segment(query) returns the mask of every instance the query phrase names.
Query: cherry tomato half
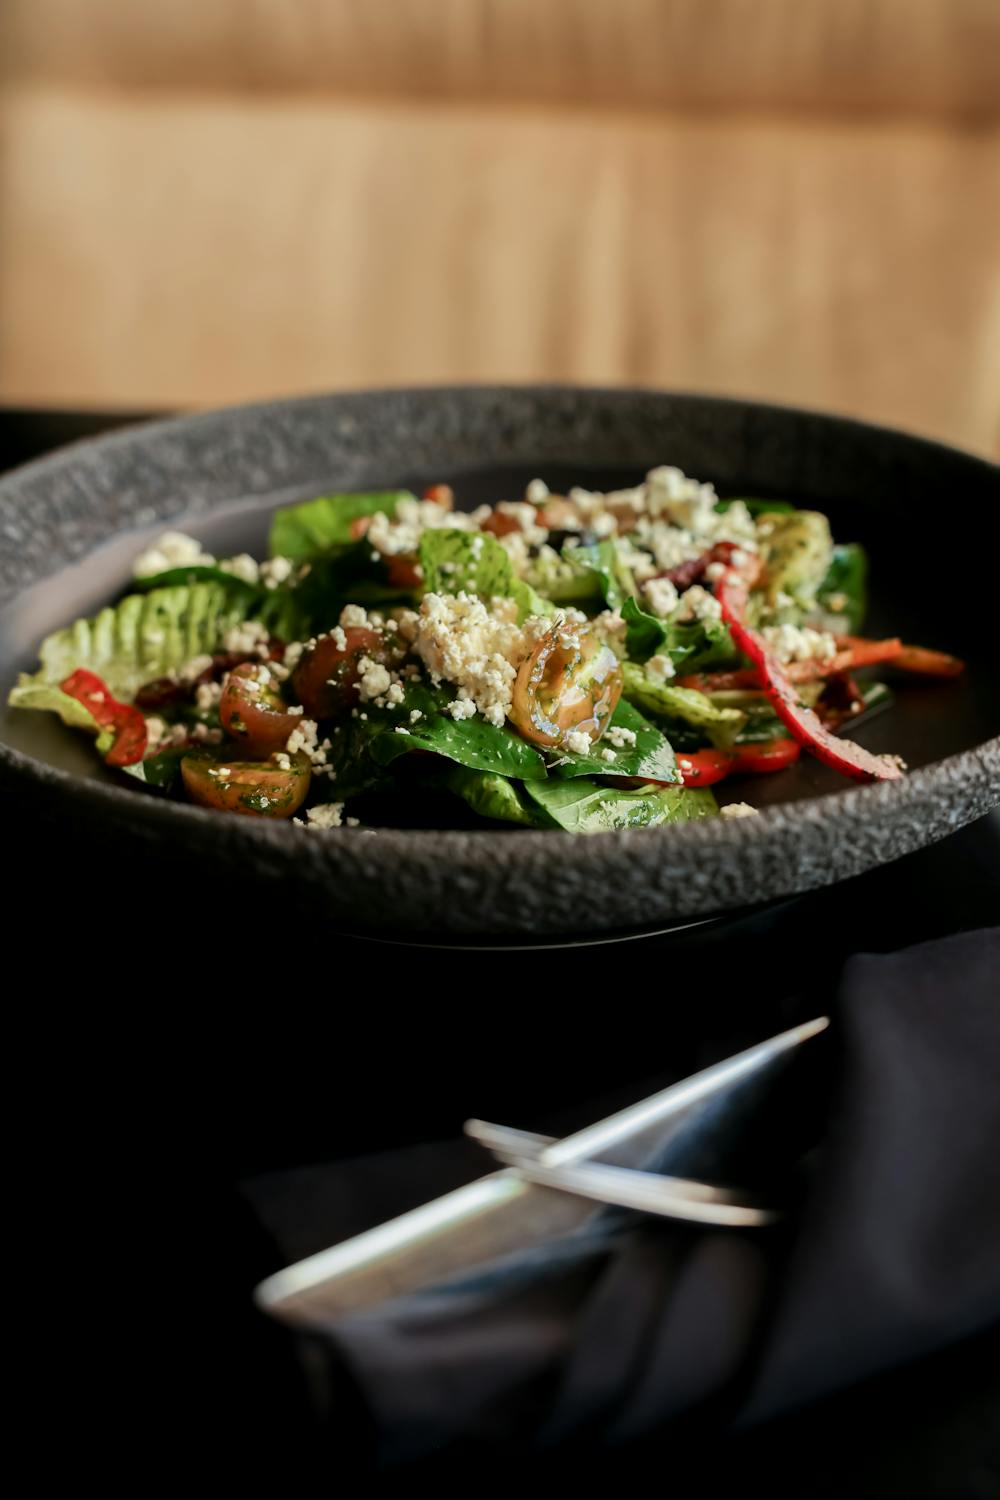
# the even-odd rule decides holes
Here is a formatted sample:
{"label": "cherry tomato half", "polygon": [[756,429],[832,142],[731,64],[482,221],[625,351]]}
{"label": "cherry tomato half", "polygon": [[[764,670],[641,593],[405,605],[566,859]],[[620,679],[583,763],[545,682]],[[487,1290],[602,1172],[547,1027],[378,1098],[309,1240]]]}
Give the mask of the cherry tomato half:
{"label": "cherry tomato half", "polygon": [[546,633],[520,665],[514,687],[509,718],[527,740],[545,747],[561,743],[568,732],[579,729],[596,741],[613,713],[622,690],[622,669],[615,655],[587,626],[557,621]]}
{"label": "cherry tomato half", "polygon": [[711,749],[704,749],[694,752],[687,752],[678,756],[677,763],[683,783],[685,787],[705,787],[720,781],[730,774],[734,767],[733,757],[726,751]]}
{"label": "cherry tomato half", "polygon": [[343,628],[344,645],[338,645],[339,632],[319,637],[314,647],[304,652],[292,676],[292,688],[307,715],[317,720],[333,717],[346,712],[358,699],[358,664],[361,658],[367,656],[376,661],[385,659],[385,640],[378,631],[362,626]]}
{"label": "cherry tomato half", "polygon": [[228,674],[219,703],[220,722],[230,736],[255,754],[266,755],[283,748],[294,729],[301,723],[302,715],[290,715],[265,665],[245,663],[236,667]]}
{"label": "cherry tomato half", "polygon": [[308,792],[311,779],[311,768],[308,758],[301,754],[290,757],[290,766],[286,769],[271,761],[254,762],[216,759],[202,754],[191,754],[181,760],[181,773],[186,790],[191,800],[201,806],[243,815],[289,818],[300,808]]}

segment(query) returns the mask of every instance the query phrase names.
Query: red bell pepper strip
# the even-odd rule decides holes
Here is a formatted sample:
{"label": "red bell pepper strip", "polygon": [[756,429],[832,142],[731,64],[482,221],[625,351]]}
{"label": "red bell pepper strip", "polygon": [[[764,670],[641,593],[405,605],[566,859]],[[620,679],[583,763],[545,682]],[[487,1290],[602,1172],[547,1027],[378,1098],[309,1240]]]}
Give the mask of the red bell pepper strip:
{"label": "red bell pepper strip", "polygon": [[747,589],[742,579],[731,570],[715,581],[715,595],[735,643],[758,671],[765,691],[776,713],[796,740],[818,759],[840,773],[860,781],[899,779],[903,773],[894,759],[875,755],[849,740],[839,738],[826,728],[816,714],[799,702],[792,683],[763,639],[746,621]]}
{"label": "red bell pepper strip", "polygon": [[106,762],[113,766],[127,766],[142,760],[148,740],[145,717],[138,708],[117,701],[99,676],[85,669],[78,669],[61,682],[59,690],[81,702],[101,728],[112,729],[115,738],[105,757]]}
{"label": "red bell pepper strip", "polygon": [[705,787],[720,781],[730,774],[734,764],[733,757],[725,751],[710,749],[706,749],[679,756],[677,763],[684,787]]}
{"label": "red bell pepper strip", "polygon": [[[934,677],[952,677],[960,675],[964,670],[965,663],[960,659],[945,653],[916,646],[899,644],[899,648],[891,657],[883,658],[867,657],[868,661],[875,659],[889,659],[895,667],[906,671]],[[838,645],[848,647],[856,654],[879,644],[866,641],[861,638],[847,636],[837,638]]]}
{"label": "red bell pepper strip", "polygon": [[730,750],[707,749],[681,754],[677,762],[683,784],[687,787],[702,787],[714,784],[731,774],[767,774],[782,770],[799,759],[800,747],[796,740],[782,737],[770,741],[734,746]]}

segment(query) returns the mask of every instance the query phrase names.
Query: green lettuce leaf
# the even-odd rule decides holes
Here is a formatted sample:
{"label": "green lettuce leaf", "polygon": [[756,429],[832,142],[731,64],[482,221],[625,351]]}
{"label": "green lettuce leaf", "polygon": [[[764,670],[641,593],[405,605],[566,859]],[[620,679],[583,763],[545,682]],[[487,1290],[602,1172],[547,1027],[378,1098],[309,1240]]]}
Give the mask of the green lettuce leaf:
{"label": "green lettuce leaf", "polygon": [[424,531],[420,543],[420,561],[424,577],[424,589],[429,592],[452,594],[464,591],[486,600],[496,597],[511,597],[518,604],[519,619],[535,613],[552,614],[552,604],[540,597],[529,584],[515,575],[510,557],[497,539],[488,533],[470,532],[453,528],[436,528]]}
{"label": "green lettuce leaf", "polygon": [[786,514],[776,515],[770,535],[762,542],[763,555],[767,568],[767,598],[773,606],[780,592],[787,594],[804,607],[812,601],[828,573],[833,557],[833,546],[828,519],[822,513],[804,510],[796,510]]}
{"label": "green lettuce leaf", "polygon": [[123,772],[143,784],[160,791],[170,791],[180,780],[180,763],[184,756],[191,753],[189,747],[171,747],[131,765],[120,767]]}
{"label": "green lettuce leaf", "polygon": [[[395,723],[388,719],[373,737],[370,752],[376,763],[385,766],[401,755],[414,750],[429,751],[469,768],[525,780],[543,780],[546,775],[545,761],[539,752],[509,729],[492,725],[479,716],[457,721],[442,712],[430,712],[414,724],[397,711]],[[370,712],[369,723],[376,729]],[[380,711],[389,715],[393,711]]]}
{"label": "green lettuce leaf", "polygon": [[591,591],[599,594],[608,609],[618,609],[635,590],[635,583],[630,570],[623,562],[613,537],[596,542],[564,546],[562,553],[562,560],[571,565],[584,581],[592,580]]}
{"label": "green lettuce leaf", "polygon": [[717,706],[707,695],[696,690],[651,681],[635,663],[623,663],[624,686],[623,694],[629,701],[658,718],[678,720],[703,732],[712,745],[728,749],[746,723],[746,714],[737,708]]}
{"label": "green lettuce leaf", "polygon": [[602,749],[611,748],[607,737],[599,741],[592,754],[561,754],[549,767],[550,774],[560,779],[572,779],[583,776],[639,778],[665,782],[680,781],[673,750],[661,731],[647,721],[627,699],[621,698],[610,721],[611,725],[632,731],[636,736],[635,745],[614,750],[614,760],[609,762],[602,759]]}
{"label": "green lettuce leaf", "polygon": [[574,780],[525,783],[524,791],[545,813],[554,825],[571,832],[585,833],[687,821],[713,815],[718,811],[715,798],[709,789],[694,790],[677,787],[650,788],[629,791],[598,785],[587,777]]}
{"label": "green lettuce leaf", "polygon": [[[829,568],[817,591],[817,602],[829,618],[825,622],[829,628],[846,633],[857,633],[861,629],[867,608],[868,557],[865,549],[858,543],[835,545]],[[834,611],[830,603],[831,597],[837,602],[846,601],[846,608]]]}
{"label": "green lettuce leaf", "polygon": [[30,691],[40,684],[57,685],[74,670],[83,668],[99,674],[115,697],[131,699],[142,684],[218,647],[227,631],[247,618],[247,598],[217,583],[201,583],[129,595],[118,603],[49,636],[40,647],[41,669],[34,675],[24,674],[8,699],[13,707],[44,707]]}
{"label": "green lettuce leaf", "polygon": [[[99,735],[101,727],[86,707],[75,698],[62,692],[56,685],[33,679],[23,673],[19,684],[11,690],[8,699],[10,706],[26,709],[32,709],[56,712],[66,725]],[[69,675],[67,670],[62,677]]]}
{"label": "green lettuce leaf", "polygon": [[269,541],[270,556],[282,556],[298,560],[309,559],[351,542],[351,525],[357,518],[383,512],[392,517],[400,500],[416,498],[407,490],[380,491],[328,495],[280,509],[273,516]]}
{"label": "green lettuce leaf", "polygon": [[504,776],[456,765],[449,769],[439,783],[460,798],[476,813],[484,818],[527,826],[547,826],[547,819],[541,809],[530,800],[515,782]]}
{"label": "green lettuce leaf", "polygon": [[620,612],[627,625],[626,638],[626,652],[633,661],[645,662],[653,654],[666,654],[670,656],[676,671],[687,673],[716,670],[733,664],[740,659],[726,625],[720,620],[712,619],[675,622],[655,616],[645,611],[634,596],[625,600]]}

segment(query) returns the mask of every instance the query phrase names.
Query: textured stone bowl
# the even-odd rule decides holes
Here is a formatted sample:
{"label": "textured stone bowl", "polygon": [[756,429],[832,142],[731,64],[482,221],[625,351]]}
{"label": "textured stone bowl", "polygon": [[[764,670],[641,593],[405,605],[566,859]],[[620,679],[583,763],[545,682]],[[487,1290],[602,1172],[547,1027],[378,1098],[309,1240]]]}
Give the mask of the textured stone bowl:
{"label": "textured stone bowl", "polygon": [[760,817],[585,837],[527,831],[390,829],[313,833],[286,824],[218,816],[122,786],[94,770],[87,745],[47,717],[5,711],[0,726],[0,782],[30,839],[47,840],[56,861],[75,844],[112,850],[139,879],[154,866],[213,880],[233,878],[322,914],[333,926],[362,933],[467,938],[619,933],[682,922],[804,891],[856,874],[946,835],[1000,802],[1000,683],[994,615],[1000,593],[1000,480],[995,466],[922,440],[840,419],[741,402],[643,392],[553,388],[472,388],[365,393],[294,400],[137,427],[69,448],[0,481],[0,684],[5,692],[19,668],[30,667],[43,633],[115,596],[144,537],[181,522],[216,548],[260,547],[273,506],[326,491],[450,479],[468,504],[509,495],[531,475],[603,485],[634,480],[655,463],[670,462],[732,494],[782,495],[828,511],[840,539],[864,541],[873,553],[872,627],[966,654],[971,668],[958,683],[906,686],[895,709],[858,735],[872,748],[899,750],[914,768],[903,781],[853,788],[810,761],[790,772],[733,788],[732,796],[759,802]]}

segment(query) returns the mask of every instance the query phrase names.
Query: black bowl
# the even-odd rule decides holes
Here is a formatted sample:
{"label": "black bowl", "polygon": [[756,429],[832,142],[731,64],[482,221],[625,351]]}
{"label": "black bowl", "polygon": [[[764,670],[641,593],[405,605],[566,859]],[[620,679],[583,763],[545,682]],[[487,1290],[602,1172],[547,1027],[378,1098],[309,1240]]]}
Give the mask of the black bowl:
{"label": "black bowl", "polygon": [[941,838],[1000,802],[1000,689],[994,619],[1000,539],[1000,480],[996,466],[929,442],[847,420],[738,401],[637,391],[552,388],[468,388],[326,396],[240,408],[138,427],[71,447],[0,481],[0,687],[33,664],[42,635],[118,593],[141,542],[168,523],[190,529],[214,550],[260,550],[274,506],[331,490],[450,480],[469,505],[517,493],[529,476],[601,486],[633,482],[654,464],[669,462],[727,492],[787,497],[828,512],[839,539],[863,541],[871,552],[874,594],[870,628],[961,654],[970,666],[961,680],[902,686],[894,710],[858,732],[870,749],[900,752],[912,768],[902,781],[853,788],[814,761],[725,791],[762,807],[761,817],[589,836],[480,829],[344,829],[321,835],[284,824],[215,815],[119,785],[94,766],[89,744],[45,715],[4,710],[0,726],[0,782],[26,836],[49,864],[69,861],[71,848],[99,847],[130,871],[155,868],[176,880],[234,881],[357,933],[438,939],[623,933],[678,924],[784,897],[849,877]]}

